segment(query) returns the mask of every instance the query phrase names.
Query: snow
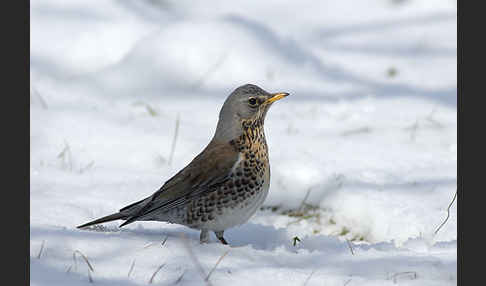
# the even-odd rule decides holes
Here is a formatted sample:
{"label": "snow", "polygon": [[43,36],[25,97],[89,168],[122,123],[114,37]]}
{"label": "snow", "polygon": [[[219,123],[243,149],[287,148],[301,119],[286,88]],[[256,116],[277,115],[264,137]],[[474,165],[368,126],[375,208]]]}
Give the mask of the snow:
{"label": "snow", "polygon": [[[229,251],[209,277],[211,285],[269,285],[455,285],[457,281],[457,212],[453,202],[447,223],[435,234],[436,229],[444,220],[457,186],[457,144],[456,1],[375,0],[371,1],[246,1],[238,6],[228,1],[140,1],[86,1],[31,0],[30,109],[30,285],[90,285],[90,277],[95,285],[146,285],[159,267],[165,263],[152,279],[153,284],[204,285],[204,278],[223,254]],[[231,246],[220,245],[212,234],[211,244],[199,245],[199,232],[182,226],[156,222],[136,222],[119,230],[120,221],[107,223],[95,231],[79,230],[75,226],[111,213],[154,192],[204,148],[215,131],[218,112],[227,95],[239,85],[253,83],[271,92],[290,92],[290,96],[274,104],[268,114],[265,125],[272,172],[270,192],[263,206],[247,223],[224,232]],[[171,165],[169,160],[177,117],[180,121],[176,146]],[[94,271],[89,270],[79,252],[86,256]]]}

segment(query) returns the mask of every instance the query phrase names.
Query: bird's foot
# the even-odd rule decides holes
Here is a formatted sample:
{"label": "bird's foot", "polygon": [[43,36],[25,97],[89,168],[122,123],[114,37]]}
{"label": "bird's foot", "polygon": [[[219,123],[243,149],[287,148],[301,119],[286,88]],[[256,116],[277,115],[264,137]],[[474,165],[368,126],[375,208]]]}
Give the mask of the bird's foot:
{"label": "bird's foot", "polygon": [[208,230],[201,230],[200,237],[200,242],[201,244],[206,243],[210,242],[209,241],[209,234]]}
{"label": "bird's foot", "polygon": [[220,241],[222,244],[227,245],[228,245],[227,241],[224,239],[223,234],[224,236],[224,231],[217,231],[219,232],[214,232],[216,236]]}

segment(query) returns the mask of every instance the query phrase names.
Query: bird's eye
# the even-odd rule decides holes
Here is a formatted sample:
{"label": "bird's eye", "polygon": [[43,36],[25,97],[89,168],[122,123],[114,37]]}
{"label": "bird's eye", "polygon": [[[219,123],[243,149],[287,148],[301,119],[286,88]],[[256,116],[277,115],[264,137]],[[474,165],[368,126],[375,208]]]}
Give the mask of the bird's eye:
{"label": "bird's eye", "polygon": [[256,98],[252,97],[251,98],[250,96],[249,101],[250,106],[255,106],[257,102]]}

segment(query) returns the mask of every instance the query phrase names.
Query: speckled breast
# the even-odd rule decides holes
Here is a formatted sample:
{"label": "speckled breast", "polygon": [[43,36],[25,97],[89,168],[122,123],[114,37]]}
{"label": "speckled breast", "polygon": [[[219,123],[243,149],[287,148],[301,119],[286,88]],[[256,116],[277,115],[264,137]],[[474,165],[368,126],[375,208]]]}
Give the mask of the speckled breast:
{"label": "speckled breast", "polygon": [[236,139],[229,142],[239,153],[239,159],[233,167],[228,179],[214,191],[205,196],[196,199],[191,203],[186,206],[185,224],[191,227],[202,229],[216,230],[222,230],[246,222],[256,211],[261,206],[267,195],[269,187],[270,173],[266,141],[261,120],[242,122],[244,133]]}

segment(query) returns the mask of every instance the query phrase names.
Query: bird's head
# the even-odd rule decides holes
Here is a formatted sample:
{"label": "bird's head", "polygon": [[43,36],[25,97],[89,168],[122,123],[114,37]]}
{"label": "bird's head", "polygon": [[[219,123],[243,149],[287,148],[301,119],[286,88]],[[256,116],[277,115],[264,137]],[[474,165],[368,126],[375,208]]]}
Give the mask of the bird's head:
{"label": "bird's head", "polygon": [[288,93],[279,92],[277,93],[270,93],[255,85],[251,84],[247,84],[237,88],[228,96],[221,109],[217,128],[215,136],[221,137],[220,139],[229,140],[233,139],[241,134],[241,125],[243,121],[250,121],[254,122],[258,121],[263,124],[266,114],[269,108],[274,102],[283,98],[289,95]]}

